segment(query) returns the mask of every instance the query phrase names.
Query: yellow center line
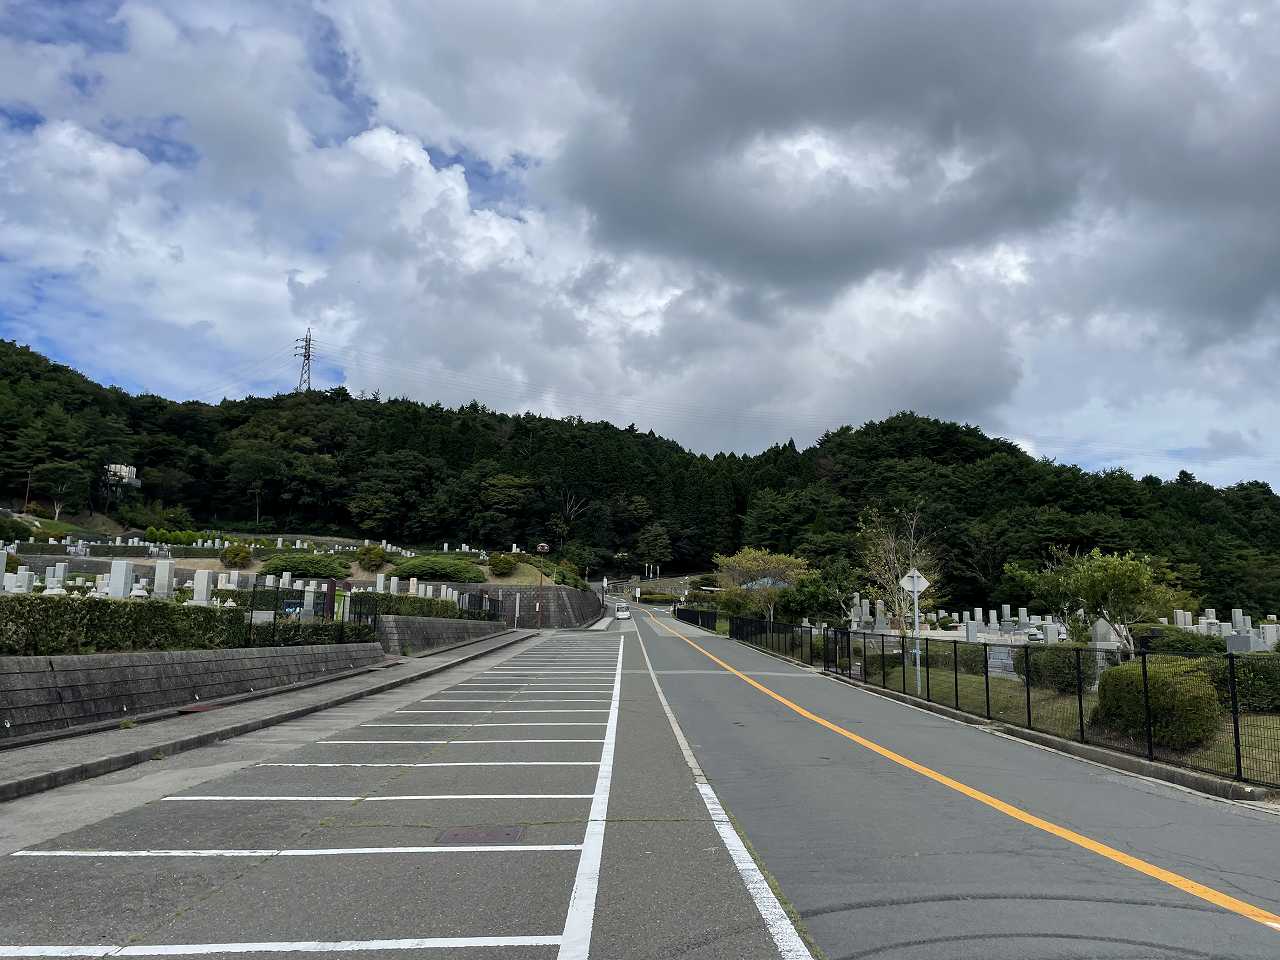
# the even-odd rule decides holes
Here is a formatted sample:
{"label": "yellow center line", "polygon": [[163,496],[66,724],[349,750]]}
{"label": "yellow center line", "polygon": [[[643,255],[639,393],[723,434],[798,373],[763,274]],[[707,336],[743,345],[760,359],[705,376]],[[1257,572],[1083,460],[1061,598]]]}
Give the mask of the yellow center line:
{"label": "yellow center line", "polygon": [[722,668],[794,712],[888,760],[1015,819],[1189,894],[1280,932],[1280,915],[1243,901],[1037,816],[912,760],[824,718],[797,704],[736,669],[686,636],[668,626],[646,611],[654,624],[681,639]]}

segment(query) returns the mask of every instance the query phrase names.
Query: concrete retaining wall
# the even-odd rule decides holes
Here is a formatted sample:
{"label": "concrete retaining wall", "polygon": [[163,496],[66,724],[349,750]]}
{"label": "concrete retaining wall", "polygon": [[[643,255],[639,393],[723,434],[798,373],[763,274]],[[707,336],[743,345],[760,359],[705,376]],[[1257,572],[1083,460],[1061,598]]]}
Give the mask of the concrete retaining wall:
{"label": "concrete retaining wall", "polygon": [[180,651],[165,651],[44,657],[0,657],[0,740],[107,720],[121,719],[154,711],[321,678],[378,663],[385,657],[380,644],[370,643]]}
{"label": "concrete retaining wall", "polygon": [[384,650],[390,655],[410,656],[437,647],[489,635],[504,629],[503,623],[449,618],[434,618],[391,615],[380,615],[378,619],[377,634]]}

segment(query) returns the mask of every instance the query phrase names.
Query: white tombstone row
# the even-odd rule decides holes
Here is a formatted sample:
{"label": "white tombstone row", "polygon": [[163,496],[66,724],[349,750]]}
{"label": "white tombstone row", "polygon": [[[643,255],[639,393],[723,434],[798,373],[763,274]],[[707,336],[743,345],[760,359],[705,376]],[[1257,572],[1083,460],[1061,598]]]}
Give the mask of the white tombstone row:
{"label": "white tombstone row", "polygon": [[133,586],[133,564],[126,560],[113,560],[111,564],[108,593],[111,598],[124,599],[131,593]]}

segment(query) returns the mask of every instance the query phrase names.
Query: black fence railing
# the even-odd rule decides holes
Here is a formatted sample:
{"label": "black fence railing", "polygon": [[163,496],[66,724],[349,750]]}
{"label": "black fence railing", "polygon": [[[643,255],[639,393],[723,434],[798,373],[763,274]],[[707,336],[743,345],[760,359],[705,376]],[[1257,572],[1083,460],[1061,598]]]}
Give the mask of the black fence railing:
{"label": "black fence railing", "polygon": [[[814,627],[734,616],[729,618],[729,634],[730,638],[794,659],[809,665],[815,665],[815,646]],[[816,656],[821,657],[820,648]],[[817,646],[821,647],[820,637]]]}
{"label": "black fence railing", "polygon": [[678,606],[675,610],[675,615],[677,619],[710,631],[716,631],[718,612],[714,610],[695,609],[690,607]]}
{"label": "black fence railing", "polygon": [[502,605],[498,598],[481,592],[461,593],[456,600],[460,612],[465,619],[488,621],[502,621]]}
{"label": "black fence railing", "polygon": [[827,627],[821,639],[821,659],[824,670],[1004,723],[1238,780],[1280,787],[1280,654],[1190,654],[1141,652],[1125,656],[1113,650],[1064,644],[1011,645],[924,638],[917,644],[912,638]]}
{"label": "black fence railing", "polygon": [[[264,646],[287,645],[319,642],[342,643],[351,640],[368,640],[376,629],[379,616],[376,595],[355,592],[340,598],[333,580],[324,591],[277,586],[255,586],[247,590],[216,589],[212,595],[226,606],[234,604],[244,610],[246,645]],[[349,630],[352,625],[361,629]]]}

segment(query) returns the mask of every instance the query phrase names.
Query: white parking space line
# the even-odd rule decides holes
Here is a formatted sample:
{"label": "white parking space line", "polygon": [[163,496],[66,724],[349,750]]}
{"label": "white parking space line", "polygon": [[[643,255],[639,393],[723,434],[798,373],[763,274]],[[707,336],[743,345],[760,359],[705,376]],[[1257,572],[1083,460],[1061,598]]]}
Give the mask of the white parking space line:
{"label": "white parking space line", "polygon": [[512,699],[472,699],[468,698],[448,699],[438,699],[430,698],[418,702],[435,704],[444,703],[502,703],[506,704],[523,703],[582,703],[586,702],[599,703],[609,703],[608,699],[569,699],[555,698],[516,700]]}
{"label": "white parking space line", "polygon": [[148,858],[163,857],[186,858],[236,858],[303,857],[361,855],[497,852],[558,852],[583,850],[583,844],[519,845],[458,845],[426,846],[280,849],[164,849],[142,850],[23,850],[10,853],[13,857],[100,858]]}
{"label": "white parking space line", "polygon": [[358,802],[433,801],[579,799],[592,799],[594,794],[487,794],[453,795],[442,794],[438,795],[398,795],[384,796],[326,795],[312,796],[278,795],[253,796],[239,795],[188,795],[164,797],[163,802],[213,802],[217,801],[236,802]]}
{"label": "white parking space line", "polygon": [[408,709],[394,711],[398,714],[515,714],[540,713],[593,713],[608,712],[608,708],[575,708],[569,709],[536,708],[527,710],[432,710]]}
{"label": "white parking space line", "polygon": [[322,941],[282,941],[226,943],[137,945],[62,945],[0,946],[0,957],[125,957],[292,952],[353,952],[362,951],[544,946],[558,946],[561,938],[557,936],[516,936],[512,937],[442,937],[372,940]]}
{"label": "white parking space line", "polygon": [[610,712],[600,759],[596,786],[589,814],[580,857],[557,960],[588,960],[594,920],[605,829],[609,802],[618,721],[625,641],[619,640]]}
{"label": "white parking space line", "polygon": [[474,740],[413,740],[393,739],[391,740],[337,740],[319,741],[317,745],[385,744],[424,744],[447,745],[489,744],[541,744],[564,743],[603,743],[603,739],[496,739]]}
{"label": "white parking space line", "polygon": [[360,726],[368,728],[411,727],[482,727],[545,726],[605,726],[607,721],[536,721],[530,722],[444,723],[439,722],[427,723],[369,723]]}
{"label": "white parking space line", "polygon": [[587,761],[567,760],[565,761],[444,761],[422,762],[323,762],[267,763],[255,765],[261,767],[322,768],[414,768],[500,766],[597,766],[599,761]]}

